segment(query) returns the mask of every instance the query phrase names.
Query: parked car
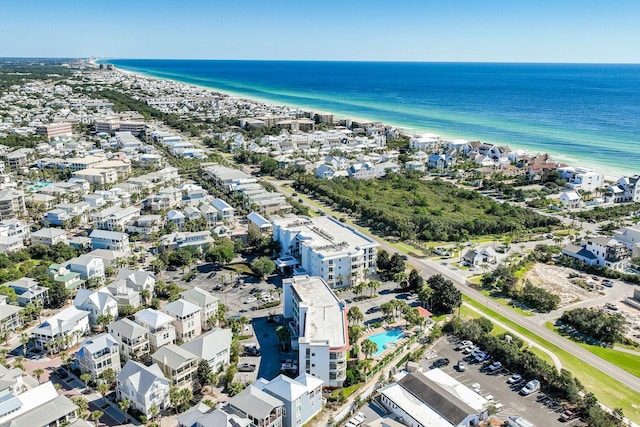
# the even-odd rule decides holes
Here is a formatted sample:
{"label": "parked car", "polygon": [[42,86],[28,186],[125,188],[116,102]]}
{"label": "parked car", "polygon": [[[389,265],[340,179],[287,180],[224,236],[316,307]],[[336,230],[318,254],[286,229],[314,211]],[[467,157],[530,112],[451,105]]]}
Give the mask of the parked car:
{"label": "parked car", "polygon": [[463,348],[463,353],[468,354],[473,354],[473,352],[475,352],[479,351],[479,347],[473,346],[469,346],[464,349]]}
{"label": "parked car", "polygon": [[240,363],[237,367],[238,372],[251,372],[255,371],[256,367],[256,365],[255,364],[243,363],[241,365]]}
{"label": "parked car", "polygon": [[498,361],[494,362],[490,365],[489,365],[488,369],[490,372],[494,372],[502,368],[502,363]]}
{"label": "parked car", "polygon": [[433,362],[432,366],[435,368],[439,368],[440,367],[449,365],[450,362],[448,358],[441,358]]}
{"label": "parked car", "polygon": [[601,282],[603,286],[611,288],[612,287],[613,287],[614,282],[608,279],[606,279]]}
{"label": "parked car", "polygon": [[249,297],[245,299],[244,302],[246,304],[252,303],[257,301],[257,298],[253,297]]}
{"label": "parked car", "polygon": [[456,368],[456,370],[460,372],[464,372],[466,369],[466,363],[462,360],[461,360],[457,363]]}
{"label": "parked car", "polygon": [[454,350],[459,351],[466,349],[468,347],[473,346],[473,344],[472,342],[468,340],[466,340],[459,342],[454,348]]}
{"label": "parked car", "polygon": [[540,382],[537,380],[531,380],[520,390],[520,394],[525,395],[529,395],[540,390]]}
{"label": "parked car", "polygon": [[515,384],[521,381],[522,381],[522,376],[519,374],[513,374],[507,381],[507,383],[511,384]]}
{"label": "parked car", "polygon": [[604,307],[610,310],[617,311],[619,309],[617,305],[613,303],[606,303]]}

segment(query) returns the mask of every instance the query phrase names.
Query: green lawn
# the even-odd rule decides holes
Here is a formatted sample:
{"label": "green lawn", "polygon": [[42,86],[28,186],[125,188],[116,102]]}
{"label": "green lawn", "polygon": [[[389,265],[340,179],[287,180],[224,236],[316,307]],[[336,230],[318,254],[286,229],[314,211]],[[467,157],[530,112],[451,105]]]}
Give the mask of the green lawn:
{"label": "green lawn", "polygon": [[[640,377],[640,356],[633,354],[610,348],[606,348],[579,342],[577,344],[594,354],[630,373],[635,376]],[[544,325],[546,329],[558,333],[558,328],[554,326],[551,322],[546,322]]]}
{"label": "green lawn", "polygon": [[511,306],[509,303],[510,300],[505,298],[493,297],[490,291],[486,290],[480,290],[479,292],[488,297],[492,298],[496,302],[523,316],[527,317],[534,316],[534,314],[528,311],[522,309],[518,307]]}
{"label": "green lawn", "polygon": [[527,329],[518,325],[501,315],[479,303],[463,295],[463,300],[483,313],[488,317],[498,320],[539,345],[553,352],[560,360],[564,368],[570,371],[585,387],[589,391],[594,393],[601,403],[611,408],[622,408],[626,417],[635,422],[640,422],[640,406],[633,404],[640,401],[640,393],[633,390],[621,382],[596,369],[581,359],[532,333]]}

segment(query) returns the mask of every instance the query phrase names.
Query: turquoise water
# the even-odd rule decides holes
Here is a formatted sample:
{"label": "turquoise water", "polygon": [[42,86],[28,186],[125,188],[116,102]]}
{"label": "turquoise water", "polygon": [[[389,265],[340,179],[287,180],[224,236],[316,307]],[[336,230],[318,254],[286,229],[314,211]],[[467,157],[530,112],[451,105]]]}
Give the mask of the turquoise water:
{"label": "turquoise water", "polygon": [[41,181],[37,181],[37,182],[33,184],[26,187],[26,190],[29,191],[36,191],[47,186],[51,185],[53,183],[49,182]]}
{"label": "turquoise water", "polygon": [[148,75],[206,87],[274,103],[334,112],[340,117],[365,118],[399,126],[408,131],[433,131],[445,136],[509,145],[513,148],[524,148],[532,152],[548,152],[559,160],[576,165],[596,166],[604,172],[629,174],[640,172],[640,65],[578,64],[414,63],[370,62],[258,61],[151,60],[109,60],[119,68]]}
{"label": "turquoise water", "polygon": [[367,338],[377,344],[378,348],[377,352],[372,355],[377,356],[381,354],[386,350],[389,343],[395,343],[406,335],[401,329],[392,329],[381,333],[370,336]]}

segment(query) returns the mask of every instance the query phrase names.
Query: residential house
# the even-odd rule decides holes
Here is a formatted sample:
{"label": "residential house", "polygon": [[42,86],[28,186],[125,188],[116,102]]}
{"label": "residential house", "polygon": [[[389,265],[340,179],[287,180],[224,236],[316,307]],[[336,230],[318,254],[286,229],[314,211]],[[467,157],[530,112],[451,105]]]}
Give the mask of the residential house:
{"label": "residential house", "polygon": [[428,167],[431,169],[435,169],[442,170],[447,169],[451,167],[453,162],[451,158],[444,154],[431,154],[428,158]]}
{"label": "residential house", "polygon": [[90,234],[92,249],[102,249],[118,251],[125,253],[130,253],[129,241],[129,237],[127,233],[95,229]]}
{"label": "residential house", "polygon": [[120,346],[120,353],[125,359],[134,358],[138,360],[145,357],[150,353],[149,330],[145,327],[127,318],[124,318],[107,325],[107,330],[118,342]]}
{"label": "residential house", "polygon": [[98,326],[98,316],[110,316],[114,321],[118,315],[118,307],[117,302],[110,292],[105,287],[98,290],[84,289],[79,289],[73,302],[73,306],[79,309],[87,311],[89,314],[89,322],[91,326]]}
{"label": "residential house", "polygon": [[173,317],[174,319],[173,324],[176,331],[176,340],[183,342],[187,342],[198,336],[202,333],[202,329],[201,310],[199,306],[181,298],[175,301],[169,303],[161,307],[161,311]]}
{"label": "residential house", "polygon": [[621,194],[616,202],[640,202],[640,175],[636,175],[628,177],[621,177],[612,188],[620,190]]}
{"label": "residential house", "polygon": [[24,371],[20,367],[8,368],[3,365],[0,365],[0,396],[6,397],[7,395],[11,394],[15,396],[24,392],[27,391],[27,386],[23,379]]}
{"label": "residential house", "polygon": [[109,291],[116,301],[119,310],[126,306],[130,306],[136,308],[141,306],[142,304],[140,293],[128,287],[125,280],[115,280],[107,285],[106,288]]}
{"label": "residential house", "polygon": [[30,224],[15,218],[7,219],[0,221],[0,236],[17,237],[23,239],[28,239],[31,233],[30,228]]}
{"label": "residential house", "polygon": [[144,290],[148,290],[152,295],[154,290],[156,279],[153,273],[141,270],[120,269],[116,277],[117,280],[125,280],[128,287],[138,292],[142,292]]}
{"label": "residential house", "polygon": [[211,203],[214,208],[219,212],[219,220],[228,225],[233,225],[235,221],[235,209],[225,201],[219,198],[215,198]]}
{"label": "residential house", "polygon": [[[184,291],[180,294],[182,299],[194,304],[200,308],[200,313],[202,328],[202,330],[206,330],[211,329],[211,326],[217,324],[216,320],[218,311],[219,302],[219,298],[218,298],[207,291],[196,286],[191,289]],[[211,324],[210,319],[214,319]]]}
{"label": "residential house", "polygon": [[10,188],[4,190],[0,190],[0,219],[9,219],[21,216],[26,214],[25,200],[23,191]]}
{"label": "residential house", "polygon": [[486,246],[480,248],[468,250],[463,257],[463,261],[464,265],[477,267],[483,264],[495,264],[497,259],[497,255],[494,249],[490,246]]}
{"label": "residential house", "polygon": [[230,329],[224,329],[216,328],[205,333],[182,345],[181,348],[196,356],[197,359],[206,361],[214,372],[218,372],[222,371],[223,367],[229,364],[230,358],[230,351],[233,335]]}
{"label": "residential house", "polygon": [[[298,348],[298,365],[301,373],[308,373],[324,381],[328,387],[340,387],[346,378],[347,356],[349,345],[348,333],[347,308],[343,301],[339,300],[324,280],[320,277],[295,276],[292,278],[283,280],[284,317],[289,320],[288,324],[290,329],[293,346]],[[318,329],[319,324],[324,326]]]}
{"label": "residential house", "polygon": [[73,403],[69,398],[64,395],[59,395],[52,382],[49,381],[36,386],[19,394],[10,393],[2,398],[2,402],[4,410],[0,415],[0,425],[8,427],[53,426],[69,425],[78,419],[78,406]]}
{"label": "residential house", "polygon": [[276,219],[272,221],[273,229],[273,239],[281,244],[280,258],[276,261],[276,265],[282,270],[295,267],[297,273],[320,277],[332,287],[343,287],[353,285],[364,280],[367,274],[375,271],[378,244],[372,239],[366,236],[353,227],[343,224],[331,217],[325,216],[311,218],[300,216]]}
{"label": "residential house", "polygon": [[64,229],[54,228],[43,228],[31,234],[31,244],[41,244],[49,246],[52,246],[58,243],[68,244],[67,233]]}
{"label": "residential house", "polygon": [[121,369],[119,347],[118,341],[109,333],[103,333],[89,339],[82,343],[76,354],[76,358],[79,364],[81,372],[85,373],[89,373],[94,381],[98,380],[104,372],[110,369],[117,374]]}
{"label": "residential house", "polygon": [[0,253],[7,254],[24,248],[24,241],[21,237],[15,236],[0,236]]}
{"label": "residential house", "polygon": [[194,355],[188,351],[181,348],[174,344],[169,344],[158,349],[152,356],[152,360],[158,365],[165,376],[170,380],[172,385],[181,388],[191,388],[198,367],[199,359]]}
{"label": "residential house", "polygon": [[252,212],[247,215],[248,231],[256,233],[256,235],[261,236],[271,236],[273,232],[273,226],[270,221],[265,218],[257,212]]}
{"label": "residential house", "polygon": [[333,166],[325,164],[320,164],[317,168],[316,167],[315,176],[320,179],[331,179],[335,176],[337,171],[336,170]]}
{"label": "residential house", "polygon": [[624,243],[631,252],[633,256],[640,256],[640,227],[638,225],[634,226],[623,227],[615,231],[614,230],[614,240]]}
{"label": "residential house", "polygon": [[64,265],[67,269],[73,272],[79,273],[81,278],[85,280],[94,280],[102,283],[105,279],[105,266],[103,260],[98,257],[85,254],[67,261]]}
{"label": "residential house", "polygon": [[557,169],[563,179],[567,180],[567,185],[570,189],[591,192],[595,191],[603,187],[604,183],[604,174],[598,173],[591,169],[585,168],[562,167]]}
{"label": "residential house", "polygon": [[17,296],[17,301],[19,305],[23,307],[29,304],[36,304],[42,306],[44,306],[47,299],[47,294],[50,288],[40,286],[38,281],[34,279],[26,277],[24,277],[13,282],[4,283],[4,286],[8,286],[14,290]]}
{"label": "residential house", "polygon": [[140,209],[134,206],[123,207],[119,206],[112,206],[96,213],[94,216],[95,227],[99,229],[112,231],[119,230],[125,230],[128,222],[132,221],[136,217],[140,216]]}
{"label": "residential house", "polygon": [[247,418],[234,413],[225,407],[213,410],[208,406],[202,403],[200,403],[180,415],[177,419],[178,427],[201,427],[205,426],[226,427],[248,427],[252,426],[251,421]]}
{"label": "residential house", "polygon": [[160,238],[160,243],[159,247],[160,251],[175,250],[193,247],[201,251],[208,245],[213,245],[215,242],[210,231],[201,231],[197,232],[177,232],[165,235]]}
{"label": "residential house", "polygon": [[7,303],[7,297],[4,295],[0,295],[0,332],[15,332],[19,328],[21,328],[24,322],[22,316],[20,315],[22,308],[18,306]]}
{"label": "residential house", "polygon": [[52,226],[50,225],[59,226],[65,226],[73,217],[68,211],[58,208],[47,211],[43,217],[43,224],[46,226]]}
{"label": "residential house", "polygon": [[62,284],[65,288],[67,290],[71,292],[71,295],[75,295],[76,289],[84,284],[84,280],[82,280],[79,273],[70,271],[68,268],[60,264],[51,264],[48,269],[47,273],[54,281]]}
{"label": "residential house", "polygon": [[70,348],[76,345],[80,342],[80,338],[88,333],[90,329],[89,324],[89,312],[77,309],[75,306],[70,306],[49,318],[43,323],[33,330],[33,334],[35,342],[35,348],[41,350],[48,350],[55,353],[61,350]]}
{"label": "residential house", "polygon": [[116,378],[117,383],[116,388],[116,395],[119,400],[129,400],[131,403],[131,408],[139,411],[147,417],[151,416],[150,408],[154,407],[162,412],[170,408],[170,399],[169,395],[170,387],[170,382],[164,375],[158,365],[154,364],[147,366],[132,360],[128,360]]}
{"label": "residential house", "polygon": [[176,331],[173,325],[174,318],[162,312],[148,308],[135,313],[135,321],[149,330],[149,341],[152,352],[165,345],[175,343],[176,337]]}
{"label": "residential house", "polygon": [[178,210],[172,210],[174,209],[167,211],[166,217],[166,221],[172,223],[174,223],[178,229],[182,229],[187,219],[187,218],[184,213]]}
{"label": "residential house", "polygon": [[589,237],[583,245],[579,246],[571,244],[564,246],[562,253],[583,262],[588,265],[596,265],[602,267],[606,267],[614,270],[623,271],[627,268],[628,262],[632,252],[625,243],[608,237]]}
{"label": "residential house", "polygon": [[252,385],[249,386],[229,400],[225,411],[234,413],[252,421],[250,427],[283,427],[284,405],[280,400]]}
{"label": "residential house", "polygon": [[148,236],[161,230],[164,224],[163,219],[161,215],[142,215],[126,224],[128,225],[126,229],[128,233],[134,233],[141,234],[145,236]]}
{"label": "residential house", "polygon": [[303,374],[295,379],[293,379],[282,374],[270,381],[261,378],[252,385],[256,387],[278,399],[284,404],[283,419],[283,427],[301,427],[307,423],[321,411],[323,406],[322,390],[322,386],[324,382],[320,379],[308,374]]}
{"label": "residential house", "polygon": [[580,208],[583,206],[582,196],[576,191],[566,191],[561,193],[559,199],[562,204],[566,209],[570,210]]}
{"label": "residential house", "polygon": [[30,148],[19,148],[5,155],[5,157],[8,164],[11,169],[17,169],[27,165],[28,162],[32,160],[35,155],[35,150]]}

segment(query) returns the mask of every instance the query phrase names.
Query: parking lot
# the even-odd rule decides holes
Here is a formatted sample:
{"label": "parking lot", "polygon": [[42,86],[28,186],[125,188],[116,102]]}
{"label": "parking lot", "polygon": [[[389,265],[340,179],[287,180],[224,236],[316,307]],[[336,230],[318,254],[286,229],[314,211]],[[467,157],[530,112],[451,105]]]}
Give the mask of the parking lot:
{"label": "parking lot", "polygon": [[422,369],[427,370],[432,366],[434,361],[440,358],[447,358],[450,362],[447,366],[439,367],[444,371],[463,384],[478,391],[480,395],[494,402],[499,409],[497,416],[503,420],[512,415],[518,415],[538,426],[568,425],[572,426],[583,425],[579,420],[573,420],[562,424],[558,419],[563,411],[558,407],[554,410],[539,401],[543,395],[540,391],[527,396],[520,395],[519,391],[525,383],[534,378],[525,378],[516,386],[510,386],[507,382],[512,373],[500,368],[494,373],[485,373],[491,361],[487,361],[483,363],[466,363],[466,368],[462,373],[455,369],[456,364],[467,355],[453,349],[457,340],[442,339],[433,349],[435,353],[421,360]]}

